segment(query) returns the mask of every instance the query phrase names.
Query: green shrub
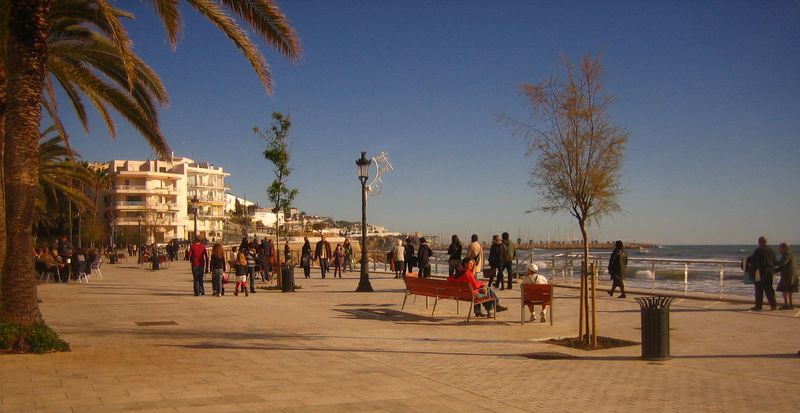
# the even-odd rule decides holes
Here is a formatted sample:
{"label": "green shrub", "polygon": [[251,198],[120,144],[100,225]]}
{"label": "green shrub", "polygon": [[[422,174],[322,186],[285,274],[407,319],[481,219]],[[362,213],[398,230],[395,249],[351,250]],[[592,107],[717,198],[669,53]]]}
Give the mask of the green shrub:
{"label": "green shrub", "polygon": [[56,332],[46,325],[42,324],[38,324],[28,328],[22,328],[15,324],[0,322],[0,352],[26,353],[30,352],[40,354],[51,352],[61,352],[70,351],[70,345],[57,336]]}

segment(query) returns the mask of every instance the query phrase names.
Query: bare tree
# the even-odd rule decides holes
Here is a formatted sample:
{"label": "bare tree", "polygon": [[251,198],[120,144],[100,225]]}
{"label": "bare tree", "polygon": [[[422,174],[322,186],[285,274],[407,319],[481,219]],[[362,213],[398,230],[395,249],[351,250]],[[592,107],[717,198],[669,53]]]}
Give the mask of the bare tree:
{"label": "bare tree", "polygon": [[[532,121],[522,122],[501,114],[497,118],[513,128],[515,133],[528,140],[527,156],[536,159],[530,173],[529,186],[540,190],[541,204],[534,209],[553,214],[566,212],[576,219],[582,236],[583,244],[582,277],[579,336],[588,344],[596,345],[595,311],[592,304],[592,316],[591,337],[589,331],[588,302],[589,248],[587,227],[603,217],[619,211],[618,197],[621,193],[620,176],[625,147],[629,137],[627,132],[611,123],[607,111],[614,98],[603,90],[601,58],[585,55],[577,66],[565,58],[562,63],[567,76],[562,81],[554,77],[536,84],[525,83],[519,86],[519,94],[526,98],[532,110]],[[592,299],[597,289],[592,281]]]}

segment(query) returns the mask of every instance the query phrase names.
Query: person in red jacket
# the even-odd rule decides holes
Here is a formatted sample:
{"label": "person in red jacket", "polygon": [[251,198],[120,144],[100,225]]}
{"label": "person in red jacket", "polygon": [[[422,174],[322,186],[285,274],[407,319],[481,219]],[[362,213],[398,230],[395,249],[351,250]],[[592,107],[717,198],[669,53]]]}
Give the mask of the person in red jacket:
{"label": "person in red jacket", "polygon": [[194,286],[194,295],[197,296],[204,295],[204,290],[203,281],[204,273],[208,271],[209,260],[205,245],[200,241],[200,237],[196,237],[188,252],[193,276]]}
{"label": "person in red jacket", "polygon": [[466,283],[470,285],[477,296],[476,298],[493,297],[497,301],[489,301],[482,303],[487,312],[485,316],[481,310],[481,304],[475,304],[474,311],[476,317],[489,317],[496,304],[496,311],[501,312],[507,310],[507,307],[501,306],[500,301],[492,289],[484,283],[477,280],[474,273],[475,262],[469,258],[465,258],[455,273],[455,274],[448,277],[448,281],[459,283]]}

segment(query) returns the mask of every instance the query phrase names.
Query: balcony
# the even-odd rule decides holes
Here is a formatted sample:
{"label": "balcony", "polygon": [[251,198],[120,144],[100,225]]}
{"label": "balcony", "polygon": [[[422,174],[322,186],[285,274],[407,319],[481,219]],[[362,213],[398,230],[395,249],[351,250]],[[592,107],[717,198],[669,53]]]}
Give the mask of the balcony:
{"label": "balcony", "polygon": [[114,219],[114,224],[118,226],[123,226],[132,225],[137,226],[141,223],[142,226],[178,226],[178,220],[165,218],[153,220],[142,219],[141,222],[139,219],[132,217],[122,217]]}
{"label": "balcony", "polygon": [[172,194],[177,194],[178,192],[177,188],[167,187],[148,187],[144,185],[114,185],[111,189],[112,192],[119,193],[142,193],[165,194],[163,193]]}
{"label": "balcony", "polygon": [[167,211],[178,211],[180,206],[176,203],[163,203],[139,201],[116,201],[110,204],[112,208],[120,210],[144,210]]}

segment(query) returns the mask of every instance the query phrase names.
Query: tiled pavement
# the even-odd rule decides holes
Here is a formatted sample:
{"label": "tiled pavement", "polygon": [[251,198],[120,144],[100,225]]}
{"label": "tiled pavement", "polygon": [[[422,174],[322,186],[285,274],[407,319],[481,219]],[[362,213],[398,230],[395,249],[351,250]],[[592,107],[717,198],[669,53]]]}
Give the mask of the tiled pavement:
{"label": "tiled pavement", "polygon": [[[540,343],[540,339],[577,334],[577,291],[558,288],[554,326],[538,323],[519,326],[518,290],[500,292],[510,310],[499,315],[498,320],[463,321],[464,303],[458,316],[453,302],[442,303],[432,319],[421,298],[401,312],[402,282],[385,275],[373,275],[374,293],[354,293],[358,274],[346,274],[344,279],[297,279],[302,289],[292,294],[261,290],[251,297],[193,297],[189,267],[184,261],[157,272],[140,270],[134,264],[105,265],[103,281],[93,277],[89,284],[43,285],[39,287],[44,317],[73,347],[70,353],[39,355],[0,355],[0,412],[102,412],[127,410],[153,412],[479,412],[571,412],[581,410],[601,412],[729,412],[744,411],[795,412],[800,404],[800,312],[748,312],[749,305],[683,299],[672,306],[672,360],[664,362],[641,361],[639,346],[587,352]],[[634,300],[599,299],[600,334],[639,341],[639,309]],[[532,360],[520,355],[540,352],[559,352],[577,357],[564,360]],[[138,326],[136,322],[173,321],[173,325]]]}

